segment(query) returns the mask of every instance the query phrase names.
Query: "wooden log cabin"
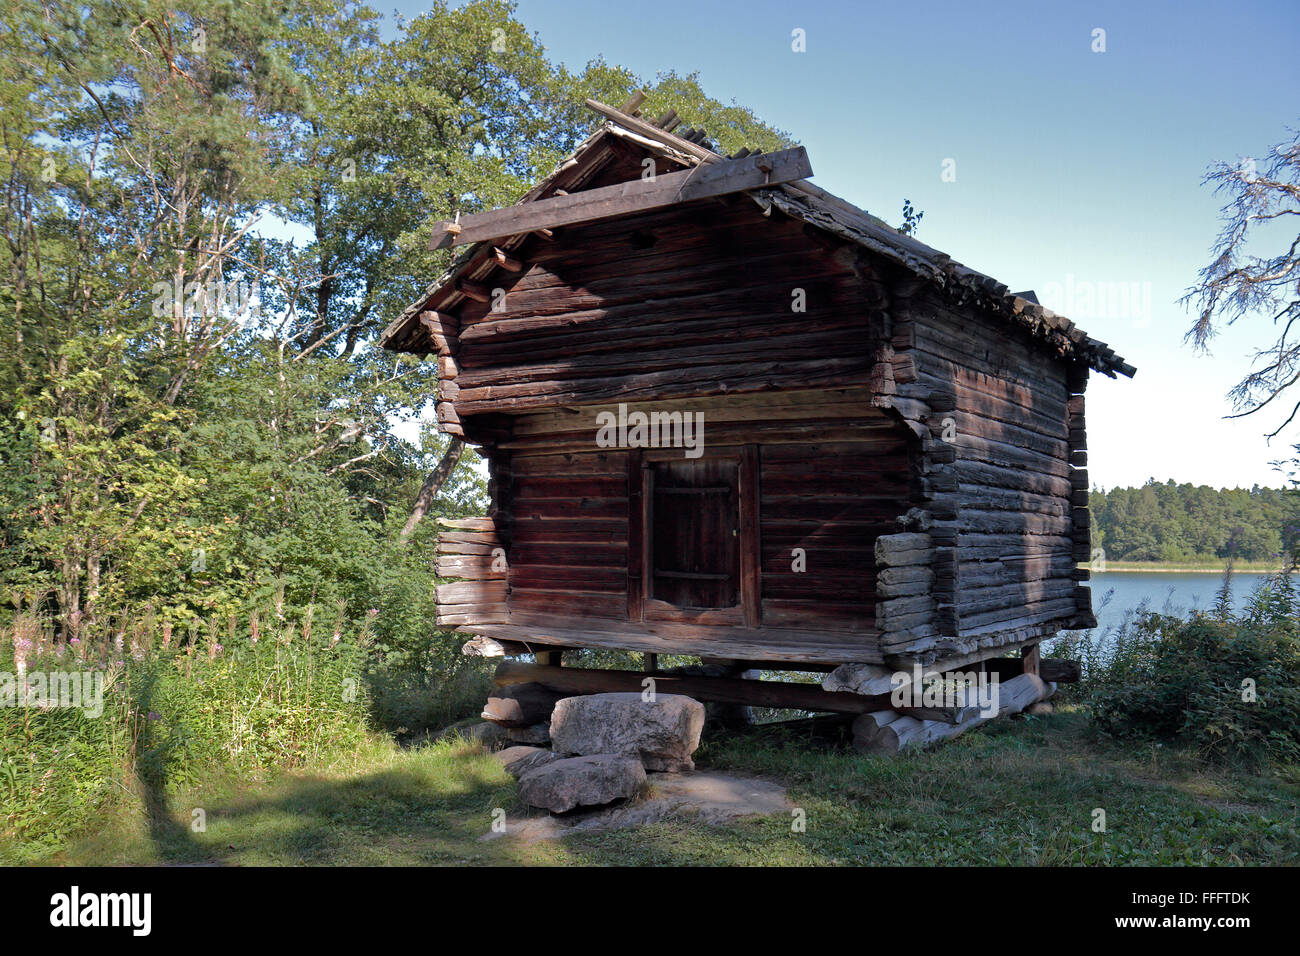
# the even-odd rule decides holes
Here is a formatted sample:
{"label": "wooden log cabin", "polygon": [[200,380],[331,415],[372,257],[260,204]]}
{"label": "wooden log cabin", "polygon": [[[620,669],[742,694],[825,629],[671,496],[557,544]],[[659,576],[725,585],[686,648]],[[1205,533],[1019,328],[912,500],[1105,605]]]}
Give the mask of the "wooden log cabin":
{"label": "wooden log cabin", "polygon": [[556,663],[563,648],[619,648],[653,655],[684,654],[782,670],[828,670],[848,662],[952,669],[1021,649],[1029,660],[1040,640],[1064,628],[1094,626],[1085,563],[1090,557],[1084,394],[1089,372],[1133,376],[1134,368],[1065,319],[806,181],[812,170],[803,149],[722,157],[696,132],[645,120],[631,101],[619,110],[589,101],[608,121],[515,205],[437,225],[433,247],[465,247],[448,272],[382,333],[386,349],[439,356],[439,426],[477,446],[488,462],[492,503],[488,517],[458,522],[439,536],[438,572],[460,580],[440,586],[438,622],[510,651],[537,651]]}

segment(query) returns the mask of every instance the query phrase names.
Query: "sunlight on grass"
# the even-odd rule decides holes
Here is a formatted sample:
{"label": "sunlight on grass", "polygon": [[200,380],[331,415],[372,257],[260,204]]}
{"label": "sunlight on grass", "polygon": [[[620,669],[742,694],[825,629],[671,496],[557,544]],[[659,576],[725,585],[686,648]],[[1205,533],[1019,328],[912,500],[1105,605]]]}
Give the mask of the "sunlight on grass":
{"label": "sunlight on grass", "polygon": [[[376,737],[350,755],[306,771],[242,780],[214,780],[171,797],[169,826],[161,826],[124,798],[105,823],[58,859],[68,863],[211,863],[229,865],[869,865],[1036,864],[1043,865],[1280,863],[1300,859],[1295,810],[1300,787],[1279,777],[1250,777],[1198,766],[1171,752],[1157,755],[1088,738],[1081,714],[1019,720],[954,740],[938,751],[897,757],[864,757],[831,746],[761,734],[707,743],[698,756],[701,767],[769,776],[787,784],[791,805],[806,814],[806,832],[795,831],[790,816],[751,818],[716,828],[688,820],[528,844],[512,839],[479,840],[490,831],[493,809],[522,814],[513,782],[477,744],[454,740],[405,750]],[[207,831],[195,834],[188,824],[194,807],[207,810]],[[1107,833],[1092,832],[1093,810],[1106,809]]]}

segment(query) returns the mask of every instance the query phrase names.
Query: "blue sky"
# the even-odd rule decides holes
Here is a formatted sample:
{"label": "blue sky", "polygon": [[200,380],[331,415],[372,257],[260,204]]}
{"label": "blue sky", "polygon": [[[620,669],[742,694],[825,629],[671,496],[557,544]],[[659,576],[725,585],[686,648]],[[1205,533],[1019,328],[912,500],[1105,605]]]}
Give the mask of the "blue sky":
{"label": "blue sky", "polygon": [[[917,238],[1019,290],[1060,291],[1060,310],[1139,368],[1134,380],[1093,377],[1088,394],[1090,478],[1105,487],[1140,484],[1150,477],[1225,486],[1281,483],[1269,462],[1291,453],[1287,432],[1268,445],[1263,438],[1281,419],[1226,421],[1226,392],[1247,370],[1252,350],[1272,340],[1267,318],[1228,329],[1206,357],[1182,342],[1192,317],[1176,302],[1208,259],[1221,201],[1199,182],[1209,162],[1262,156],[1300,122],[1300,3],[815,2],[727,2],[659,0],[652,4],[594,0],[519,0],[518,16],[543,41],[551,58],[576,70],[598,55],[648,77],[664,70],[696,71],[712,97],[742,103],[807,147],[819,185],[896,224],[905,196],[926,213]],[[1092,308],[1086,294],[1134,292],[1127,309]],[[794,29],[805,31],[806,53],[790,49]],[[409,19],[425,6],[405,1],[395,8]],[[1092,52],[1097,28],[1105,30],[1105,52]]]}

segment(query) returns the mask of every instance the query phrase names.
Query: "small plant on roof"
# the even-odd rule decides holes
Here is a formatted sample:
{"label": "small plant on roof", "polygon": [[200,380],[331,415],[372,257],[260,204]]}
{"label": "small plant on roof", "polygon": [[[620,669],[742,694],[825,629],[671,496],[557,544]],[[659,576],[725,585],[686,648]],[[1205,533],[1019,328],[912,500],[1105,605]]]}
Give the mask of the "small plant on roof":
{"label": "small plant on roof", "polygon": [[910,201],[910,199],[904,199],[903,210],[903,224],[897,228],[901,234],[908,235],[914,235],[919,227],[919,224],[924,215],[924,211],[917,211]]}

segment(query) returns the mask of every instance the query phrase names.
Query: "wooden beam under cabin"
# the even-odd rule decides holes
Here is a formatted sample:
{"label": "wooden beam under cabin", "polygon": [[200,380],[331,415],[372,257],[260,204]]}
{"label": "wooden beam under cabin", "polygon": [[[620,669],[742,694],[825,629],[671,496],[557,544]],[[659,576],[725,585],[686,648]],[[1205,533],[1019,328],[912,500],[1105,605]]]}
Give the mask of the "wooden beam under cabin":
{"label": "wooden beam under cabin", "polygon": [[651,210],[698,199],[720,196],[806,178],[813,173],[803,146],[772,153],[750,155],[741,159],[705,164],[690,169],[554,197],[461,217],[457,225],[446,221],[435,226],[430,249],[462,245]]}
{"label": "wooden beam under cabin", "polygon": [[[667,694],[682,694],[703,701],[825,712],[866,713],[889,708],[891,695],[887,693],[873,696],[826,691],[813,684],[727,678],[674,676],[655,673],[656,692]],[[513,662],[504,662],[497,667],[494,680],[498,686],[535,682],[556,691],[578,694],[613,692],[641,692],[647,675],[643,672],[562,667]]]}

